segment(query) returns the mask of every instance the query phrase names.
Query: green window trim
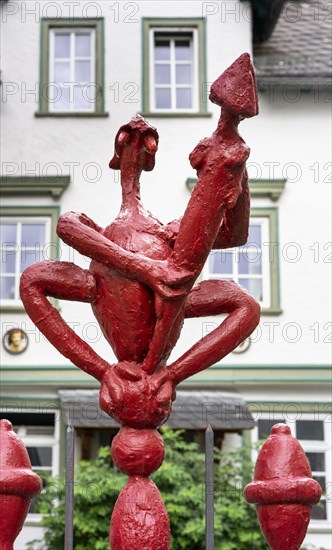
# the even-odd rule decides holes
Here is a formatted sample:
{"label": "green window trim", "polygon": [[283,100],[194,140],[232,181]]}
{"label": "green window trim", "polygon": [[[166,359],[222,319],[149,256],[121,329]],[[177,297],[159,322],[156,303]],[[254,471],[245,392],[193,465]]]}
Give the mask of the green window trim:
{"label": "green window trim", "polygon": [[[142,85],[142,116],[150,116],[163,118],[176,117],[190,118],[191,117],[208,117],[212,115],[207,110],[208,104],[204,92],[204,86],[207,82],[206,69],[206,27],[204,18],[142,18]],[[150,30],[154,28],[171,28],[169,27],[180,28],[196,29],[198,36],[198,49],[197,53],[198,67],[198,111],[188,112],[177,110],[166,112],[152,111],[150,107],[150,51],[149,40]]]}
{"label": "green window trim", "polygon": [[[251,208],[250,213],[250,218],[267,218],[268,220],[269,242],[272,247],[270,246],[268,251],[269,255],[269,265],[270,287],[270,303],[269,307],[261,307],[261,315],[266,316],[275,316],[283,313],[280,303],[280,273],[279,256],[278,225],[278,208],[274,207],[258,207],[256,208]],[[202,273],[196,281],[201,281]]]}
{"label": "green window trim", "polygon": [[278,208],[273,207],[262,208],[258,207],[256,208],[251,208],[250,213],[250,217],[254,218],[261,217],[269,219],[269,242],[272,247],[270,245],[269,250],[270,282],[270,306],[267,308],[262,308],[261,313],[263,315],[278,315],[282,313],[280,302],[280,275],[279,252],[279,243],[278,236],[279,232],[278,227]]}
{"label": "green window trim", "polygon": [[[58,259],[59,241],[56,231],[56,227],[60,212],[60,207],[56,206],[32,206],[28,207],[20,206],[4,206],[0,208],[0,217],[12,217],[16,218],[25,217],[49,217],[51,224],[51,242],[57,245],[50,248],[50,253],[51,259]],[[23,305],[19,306],[16,302],[13,306],[7,305],[0,308],[1,313],[22,313],[25,311]],[[52,304],[56,307],[58,307],[58,300],[52,299]]]}
{"label": "green window trim", "polygon": [[38,118],[52,117],[59,118],[108,118],[110,113],[106,112],[51,112],[35,112],[35,117]]}
{"label": "green window trim", "polygon": [[70,183],[70,176],[44,176],[39,177],[29,176],[0,176],[0,196],[42,196],[51,194],[54,199],[59,199],[65,190],[66,190]]}
{"label": "green window trim", "polygon": [[[273,201],[278,201],[284,191],[286,183],[286,179],[274,180],[249,179],[250,193],[252,197],[257,198],[269,198]],[[186,182],[186,186],[191,193],[194,187],[197,182],[197,178],[187,178]]]}
{"label": "green window trim", "polygon": [[[256,208],[251,208],[250,217],[261,217],[268,218],[269,222],[269,241],[273,247],[269,251],[270,281],[270,306],[266,308],[261,308],[261,314],[271,316],[279,315],[283,313],[280,302],[280,274],[278,228],[278,207],[258,207]],[[282,193],[286,184],[286,180],[249,180],[250,190],[252,196],[256,198],[261,197],[269,197],[273,200],[278,200]],[[188,178],[185,183],[191,193],[197,182],[197,178]],[[273,255],[271,260],[271,251]]]}
{"label": "green window trim", "polygon": [[[104,88],[104,18],[77,18],[73,19],[61,18],[56,19],[42,18],[41,23],[40,54],[40,76],[39,99],[39,111],[34,114],[38,117],[52,116],[50,117],[81,117],[85,118],[94,117],[107,117],[108,115],[104,109],[104,97],[105,93]],[[49,111],[48,98],[44,92],[48,85],[49,81],[49,42],[50,30],[54,28],[63,28],[65,27],[72,28],[76,27],[80,28],[84,27],[89,28],[94,28],[96,37],[96,84],[100,92],[96,100],[94,112],[53,112]]]}
{"label": "green window trim", "polygon": [[280,399],[279,401],[261,400],[254,401],[246,400],[248,407],[251,412],[257,412],[258,407],[260,413],[280,413],[284,411],[286,407],[299,407],[301,413],[320,414],[321,418],[325,418],[322,416],[328,414],[329,416],[332,412],[332,407],[331,402],[323,401],[315,400],[317,401],[306,401],[284,400]]}
{"label": "green window trim", "polygon": [[265,197],[269,198],[273,201],[278,201],[284,191],[286,183],[286,179],[274,180],[249,179],[250,192],[252,197],[258,198]]}

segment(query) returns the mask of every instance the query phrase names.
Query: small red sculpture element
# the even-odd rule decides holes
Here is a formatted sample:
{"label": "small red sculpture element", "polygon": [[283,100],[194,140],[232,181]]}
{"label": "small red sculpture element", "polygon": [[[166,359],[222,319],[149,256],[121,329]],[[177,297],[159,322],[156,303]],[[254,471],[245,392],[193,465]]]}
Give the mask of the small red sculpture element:
{"label": "small red sculpture element", "polygon": [[38,475],[32,471],[29,457],[26,449],[23,443],[13,430],[12,424],[7,420],[0,420],[0,446],[1,450],[0,459],[0,546],[1,550],[13,550],[13,545],[15,540],[22,528],[29,509],[31,499],[39,494],[42,488],[42,482]]}
{"label": "small red sculpture element", "polygon": [[317,503],[320,499],[322,491],[318,482],[312,478],[309,462],[300,444],[291,434],[290,428],[284,424],[277,424],[272,427],[270,435],[262,447],[257,459],[254,475],[254,481],[245,487],[244,494],[245,498],[248,502],[256,504],[258,520],[267,542],[272,550],[298,550],[304,540],[309,522],[312,505]]}
{"label": "small red sculpture element", "polygon": [[[248,54],[244,54],[212,85],[210,99],[222,108],[217,128],[212,136],[199,142],[189,157],[191,165],[197,170],[198,181],[182,219],[164,225],[145,209],[140,198],[140,175],[143,170],[153,170],[158,143],[158,132],[139,115],[120,128],[115,139],[115,153],[110,163],[111,168],[121,171],[122,203],[119,216],[104,230],[84,214],[70,212],[60,217],[56,231],[63,241],[93,260],[88,270],[61,261],[46,261],[32,265],[23,274],[21,280],[21,296],[27,312],[40,330],[58,350],[80,368],[101,382],[100,407],[123,425],[112,446],[114,462],[131,477],[119,497],[112,516],[110,540],[113,550],[146,550],[168,550],[170,543],[169,520],[158,490],[147,477],[162,464],[164,450],[161,439],[156,430],[170,415],[177,384],[222,359],[254,331],[259,322],[260,307],[247,291],[232,281],[204,281],[192,288],[211,250],[240,246],[246,242],[248,233],[250,197],[245,163],[250,152],[238,132],[238,124],[242,119],[256,115],[258,111],[255,75]],[[90,303],[105,337],[117,356],[118,364],[111,365],[95,353],[66,323],[48,300],[47,296]],[[185,318],[229,314],[219,327],[199,341],[173,363],[167,366],[167,361],[178,338]]]}

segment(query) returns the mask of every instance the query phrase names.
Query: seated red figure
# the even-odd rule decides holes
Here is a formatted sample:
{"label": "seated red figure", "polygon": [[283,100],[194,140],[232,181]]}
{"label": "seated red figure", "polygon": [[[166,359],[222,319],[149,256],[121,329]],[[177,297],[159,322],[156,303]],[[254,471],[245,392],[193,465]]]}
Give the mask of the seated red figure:
{"label": "seated red figure", "polygon": [[[169,525],[167,514],[157,489],[148,476],[162,464],[164,453],[162,440],[156,429],[168,419],[178,383],[218,362],[253,332],[259,322],[259,306],[247,291],[232,281],[205,281],[193,286],[211,250],[240,246],[247,241],[249,220],[249,188],[245,164],[250,151],[238,133],[239,122],[258,113],[255,77],[248,54],[243,54],[211,87],[210,100],[222,107],[217,128],[212,136],[199,142],[189,157],[192,167],[197,170],[198,180],[182,219],[164,225],[145,209],[140,198],[140,175],[143,170],[152,171],[159,142],[157,131],[138,115],[119,129],[115,139],[115,152],[109,167],[121,171],[122,203],[118,217],[104,230],[84,214],[70,212],[60,216],[56,232],[63,241],[92,260],[88,271],[68,262],[46,261],[34,264],[23,273],[21,280],[21,296],[27,312],[40,330],[56,348],[74,364],[101,382],[100,407],[120,422],[122,427],[112,446],[112,456],[118,467],[132,477],[120,495],[112,517],[110,538],[112,550],[130,550],[134,540],[138,550],[167,550],[170,544]],[[90,303],[97,320],[119,362],[113,366],[102,358],[70,328],[46,297]],[[167,365],[168,358],[179,337],[185,318],[229,314],[218,327],[198,342],[172,364]]]}

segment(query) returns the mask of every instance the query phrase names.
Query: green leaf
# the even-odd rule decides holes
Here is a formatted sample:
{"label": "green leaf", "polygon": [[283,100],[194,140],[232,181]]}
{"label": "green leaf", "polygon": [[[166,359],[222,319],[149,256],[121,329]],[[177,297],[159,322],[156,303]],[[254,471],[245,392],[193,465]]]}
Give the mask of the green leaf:
{"label": "green leaf", "polygon": [[[204,481],[205,457],[195,443],[186,443],[183,432],[163,428],[162,433],[164,439],[166,452],[165,460],[161,468],[151,477],[160,490],[170,517],[172,537],[171,550],[205,550],[205,486]],[[222,453],[216,449],[215,456],[216,465],[215,470],[215,530],[216,550],[247,550],[253,547],[257,550],[267,550],[267,545],[260,531],[256,517],[255,507],[247,504],[244,500],[242,494],[243,487],[251,475],[252,467],[248,455],[248,449],[228,450]],[[80,461],[75,473],[74,536],[74,550],[85,550],[89,548],[97,550],[109,550],[109,524],[112,511],[119,493],[129,479],[115,469],[110,456],[108,447],[99,449],[98,457],[93,461]],[[44,514],[42,522],[46,530],[43,542],[35,541],[29,544],[29,550],[63,550],[64,544],[65,501],[65,485],[62,479],[50,479],[44,494],[40,498],[40,510]]]}

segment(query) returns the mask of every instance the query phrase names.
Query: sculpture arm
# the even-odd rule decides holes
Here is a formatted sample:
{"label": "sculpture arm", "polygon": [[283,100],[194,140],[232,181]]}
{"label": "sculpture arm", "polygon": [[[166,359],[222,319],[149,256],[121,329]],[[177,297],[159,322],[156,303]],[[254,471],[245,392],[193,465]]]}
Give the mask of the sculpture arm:
{"label": "sculpture arm", "polygon": [[173,265],[170,272],[170,262],[167,260],[155,260],[139,254],[130,252],[117,245],[102,234],[94,222],[89,218],[83,214],[73,212],[69,212],[61,216],[58,222],[57,229],[57,233],[62,240],[82,254],[87,256],[96,261],[108,266],[116,269],[128,278],[133,278],[148,286],[168,299],[175,298],[185,292],[180,288],[174,289],[170,288],[181,284],[187,281],[191,274],[187,271],[182,270]]}
{"label": "sculpture arm", "polygon": [[[180,225],[178,235],[175,242],[173,256],[176,262],[184,267],[190,266],[197,278],[215,242],[223,220],[226,212],[234,208],[242,193],[242,186],[245,170],[245,162],[249,154],[249,150],[237,132],[238,118],[224,108],[217,129],[211,137],[200,141],[189,156],[191,165],[197,171],[198,181],[195,186]],[[237,220],[240,215],[241,205],[238,210]],[[228,225],[232,225],[232,214]],[[224,239],[229,240],[228,233]]]}
{"label": "sculpture arm", "polygon": [[20,289],[21,298],[27,313],[38,328],[62,355],[66,357],[75,365],[98,380],[101,380],[110,365],[103,359],[69,327],[56,309],[46,297],[50,296],[61,299],[90,303],[94,301],[97,293],[96,282],[93,274],[71,263],[50,260],[36,263],[25,270],[21,276]]}
{"label": "sculpture arm", "polygon": [[253,332],[259,322],[260,316],[260,306],[250,295],[247,291],[232,281],[203,281],[192,290],[187,300],[185,312],[185,318],[198,317],[227,313],[228,315],[219,326],[193,346],[169,367],[174,384],[175,386],[187,378],[207,368],[224,357]]}
{"label": "sculpture arm", "polygon": [[182,217],[181,218],[174,220],[173,221],[168,223],[165,227],[166,235],[167,239],[172,246],[174,246],[175,241],[177,237]]}
{"label": "sculpture arm", "polygon": [[233,208],[225,210],[224,218],[212,248],[215,249],[225,249],[244,245],[247,241],[248,237],[248,232],[250,217],[250,195],[247,172],[245,172],[243,177],[242,192]]}

